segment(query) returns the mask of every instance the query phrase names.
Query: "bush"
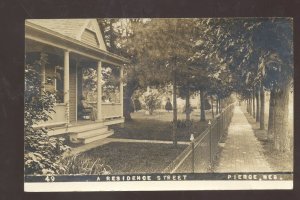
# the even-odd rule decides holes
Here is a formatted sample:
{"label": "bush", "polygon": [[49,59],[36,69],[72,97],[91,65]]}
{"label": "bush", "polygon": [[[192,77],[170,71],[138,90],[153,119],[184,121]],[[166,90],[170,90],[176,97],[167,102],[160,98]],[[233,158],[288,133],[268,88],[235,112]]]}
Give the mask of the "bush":
{"label": "bush", "polygon": [[159,108],[161,106],[161,102],[159,98],[159,94],[154,93],[150,93],[144,96],[146,105],[147,107],[148,112],[149,110],[150,115],[152,115],[155,109]]}
{"label": "bush", "polygon": [[[177,128],[186,128],[194,126],[193,125],[193,121],[191,120],[177,120]],[[171,126],[173,126],[173,122],[172,121]]]}
{"label": "bush", "polygon": [[87,157],[82,154],[81,155],[77,154],[75,156],[65,158],[60,162],[66,167],[60,171],[60,174],[72,174],[91,175],[104,175],[111,174],[112,170],[108,165],[103,164],[103,162],[99,158],[95,160],[91,160],[93,159]]}
{"label": "bush", "polygon": [[25,153],[24,157],[25,163],[25,174],[44,174],[42,175],[51,174],[57,174],[64,169],[64,165],[60,164],[60,159],[62,158],[62,154],[70,148],[63,144],[65,139],[59,138],[49,137],[46,132],[40,129],[33,132],[27,132],[25,136]]}
{"label": "bush", "polygon": [[41,90],[41,81],[39,71],[40,68],[47,63],[47,57],[45,54],[41,54],[40,60],[33,63],[25,65],[25,83],[24,106],[24,130],[25,134],[24,141],[24,154],[25,174],[56,174],[65,168],[60,162],[63,153],[70,148],[64,144],[64,138],[54,138],[47,136],[47,129],[34,129],[32,126],[41,122],[51,119],[50,114],[55,111],[53,109],[56,97],[53,93]]}
{"label": "bush", "polygon": [[134,104],[135,110],[136,112],[142,109],[141,103],[138,98],[135,98],[134,100]]}

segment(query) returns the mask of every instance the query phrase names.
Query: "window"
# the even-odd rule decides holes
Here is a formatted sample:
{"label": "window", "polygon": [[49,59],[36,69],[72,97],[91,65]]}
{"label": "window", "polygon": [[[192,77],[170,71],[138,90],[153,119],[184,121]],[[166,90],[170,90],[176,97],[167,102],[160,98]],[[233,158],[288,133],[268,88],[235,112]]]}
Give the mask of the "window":
{"label": "window", "polygon": [[54,94],[55,94],[56,98],[56,103],[63,103],[64,101],[64,72],[63,61],[61,57],[57,55],[48,53],[48,57],[47,62],[45,66],[45,90]]}
{"label": "window", "polygon": [[56,99],[57,103],[63,103],[64,101],[64,68],[60,66],[55,66],[55,83]]}

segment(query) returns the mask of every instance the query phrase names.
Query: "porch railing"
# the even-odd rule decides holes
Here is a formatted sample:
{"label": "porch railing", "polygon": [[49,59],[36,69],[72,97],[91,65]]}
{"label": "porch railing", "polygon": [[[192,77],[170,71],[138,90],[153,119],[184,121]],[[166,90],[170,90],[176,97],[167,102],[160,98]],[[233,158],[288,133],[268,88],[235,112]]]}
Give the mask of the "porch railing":
{"label": "porch railing", "polygon": [[44,122],[41,122],[40,125],[46,124],[57,123],[66,123],[67,119],[66,118],[66,105],[63,103],[59,103],[61,104],[56,104],[53,109],[54,109],[55,112],[52,112],[50,115],[52,119],[50,119]]}
{"label": "porch railing", "polygon": [[102,103],[102,109],[101,114],[102,112],[102,118],[104,119],[111,118],[122,117],[122,107],[121,103]]}

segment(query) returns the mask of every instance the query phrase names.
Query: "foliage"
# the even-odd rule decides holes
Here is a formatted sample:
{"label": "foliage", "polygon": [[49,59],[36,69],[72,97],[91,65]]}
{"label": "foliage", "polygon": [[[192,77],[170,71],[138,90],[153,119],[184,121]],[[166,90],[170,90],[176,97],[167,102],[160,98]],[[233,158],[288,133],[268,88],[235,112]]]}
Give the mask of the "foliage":
{"label": "foliage", "polygon": [[51,174],[58,174],[60,171],[65,170],[65,166],[60,162],[62,155],[65,151],[69,150],[68,146],[64,145],[64,139],[62,138],[49,137],[43,130],[37,130],[33,132],[25,132],[25,152],[24,156],[25,164],[25,174],[44,174],[42,175]]}
{"label": "foliage", "polygon": [[54,112],[53,108],[55,101],[55,94],[42,90],[41,85],[40,74],[38,73],[40,66],[46,63],[47,56],[42,53],[40,60],[33,63],[33,65],[25,64],[25,83],[24,106],[24,130],[25,134],[24,143],[24,150],[25,174],[53,174],[57,173],[65,167],[58,162],[63,152],[67,151],[69,147],[63,144],[64,140],[65,139],[49,137],[46,129],[34,129],[33,125],[40,123],[38,122],[46,121],[51,118],[50,114]]}
{"label": "foliage", "polygon": [[[118,49],[123,49],[133,61],[133,65],[125,68],[127,81],[125,93],[126,99],[130,99],[133,93],[137,88],[144,87],[148,85],[165,86],[171,83],[174,85],[174,95],[177,85],[181,90],[189,89],[189,93],[179,92],[182,97],[200,90],[202,95],[211,95],[216,96],[218,100],[228,98],[233,92],[237,92],[243,100],[250,98],[258,85],[262,84],[263,88],[279,93],[288,85],[293,85],[292,77],[294,69],[293,56],[293,24],[290,18],[208,18],[202,19],[135,19],[118,22],[114,18],[115,24],[124,24],[122,25],[110,26],[109,30],[115,30],[110,39],[118,35],[117,42],[112,45]],[[277,122],[282,125],[283,114]]]}
{"label": "foliage", "polygon": [[157,108],[159,108],[161,103],[160,99],[160,95],[157,93],[151,92],[144,94],[144,100],[146,104],[148,110],[151,115],[152,115],[154,110]]}
{"label": "foliage", "polygon": [[59,172],[61,173],[59,174],[68,174],[68,175],[72,174],[91,175],[107,175],[112,173],[112,170],[110,166],[103,164],[102,160],[98,158],[96,159],[92,159],[82,154],[76,154],[76,155],[62,159],[61,162],[65,168]]}
{"label": "foliage", "polygon": [[141,103],[139,99],[137,98],[135,98],[134,101],[134,107],[135,111],[138,111],[142,109]]}
{"label": "foliage", "polygon": [[[193,126],[194,122],[193,120],[177,120],[177,128],[191,128]],[[173,125],[173,122],[172,123]]]}
{"label": "foliage", "polygon": [[[83,67],[82,70],[82,82],[83,92],[85,93],[89,93],[88,92],[92,93],[92,96],[95,96],[95,92],[97,91],[97,69],[96,71],[95,67]],[[84,97],[87,98],[87,96]],[[84,94],[86,95],[88,94]]]}
{"label": "foliage", "polygon": [[167,101],[165,107],[165,108],[167,111],[171,111],[173,109],[172,105],[170,101]]}

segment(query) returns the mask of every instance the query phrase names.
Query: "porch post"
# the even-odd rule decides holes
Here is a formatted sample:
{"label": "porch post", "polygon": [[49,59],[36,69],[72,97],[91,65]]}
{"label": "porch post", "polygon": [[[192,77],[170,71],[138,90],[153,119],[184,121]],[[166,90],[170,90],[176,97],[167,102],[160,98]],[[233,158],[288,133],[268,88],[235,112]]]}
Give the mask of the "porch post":
{"label": "porch post", "polygon": [[41,69],[41,81],[42,91],[45,91],[46,75],[45,68],[45,64],[42,64]]}
{"label": "porch post", "polygon": [[100,61],[98,61],[97,72],[97,92],[98,90],[97,95],[97,119],[98,121],[102,121],[102,82],[101,84],[102,76],[102,62]]}
{"label": "porch post", "polygon": [[66,106],[66,121],[68,124],[70,120],[69,119],[69,111],[70,113],[69,104],[69,51],[65,50],[67,51],[64,51],[64,102]]}
{"label": "porch post", "polygon": [[123,110],[124,112],[123,108],[124,104],[123,103],[123,72],[124,68],[122,65],[120,68],[120,96],[121,110],[121,117],[124,117]]}

